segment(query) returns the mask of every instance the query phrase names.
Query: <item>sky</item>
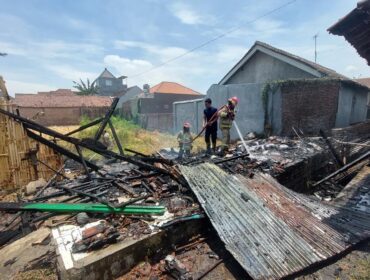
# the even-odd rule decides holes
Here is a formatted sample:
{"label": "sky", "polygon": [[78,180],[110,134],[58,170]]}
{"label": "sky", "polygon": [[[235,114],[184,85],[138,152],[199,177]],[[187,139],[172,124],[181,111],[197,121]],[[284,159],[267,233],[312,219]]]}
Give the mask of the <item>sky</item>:
{"label": "sky", "polygon": [[[222,78],[241,58],[257,39],[310,60],[314,61],[314,35],[318,33],[317,44],[318,63],[351,78],[370,77],[370,68],[351,45],[342,37],[329,34],[327,29],[356,6],[357,0],[261,0],[257,1],[253,0],[143,0],[139,1],[107,0],[62,0],[56,1],[38,0],[24,0],[10,1],[0,0],[0,51],[9,54],[0,58],[0,73],[6,81],[7,88],[11,95],[15,93],[33,93],[61,88],[73,88],[73,81],[90,79],[94,80],[107,67],[115,76],[128,75],[127,86],[148,84],[152,86],[162,81],[175,81],[204,94],[212,84],[218,83]],[[220,36],[220,38],[186,55],[188,51]],[[292,3],[272,13],[268,13],[289,2]]]}

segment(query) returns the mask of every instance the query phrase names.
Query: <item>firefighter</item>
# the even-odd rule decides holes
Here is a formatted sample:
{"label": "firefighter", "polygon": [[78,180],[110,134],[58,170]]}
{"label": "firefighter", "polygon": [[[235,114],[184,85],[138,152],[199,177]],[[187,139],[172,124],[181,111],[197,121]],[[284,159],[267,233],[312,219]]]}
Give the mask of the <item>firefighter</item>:
{"label": "firefighter", "polygon": [[183,130],[178,134],[177,139],[179,143],[179,149],[180,147],[179,156],[180,160],[183,156],[185,151],[186,156],[190,156],[190,152],[191,152],[193,138],[190,132],[190,124],[187,122],[185,122],[183,126]]}
{"label": "firefighter", "polygon": [[[207,154],[211,154],[211,151],[215,152],[216,147],[217,133],[217,109],[213,107],[212,106],[212,100],[208,97],[205,101],[204,117],[203,122],[203,126],[206,126],[205,131],[205,139],[207,150]],[[212,151],[211,148],[211,139],[212,141]]]}
{"label": "firefighter", "polygon": [[222,133],[221,155],[223,155],[228,151],[230,143],[230,130],[232,126],[232,124],[235,118],[235,108],[240,100],[236,97],[231,97],[233,98],[228,99],[228,104],[222,108],[219,112],[219,114],[220,122],[219,127]]}
{"label": "firefighter", "polygon": [[108,148],[106,149],[110,149],[112,145],[112,143],[110,135],[108,132],[109,131],[104,130],[103,135],[103,144]]}

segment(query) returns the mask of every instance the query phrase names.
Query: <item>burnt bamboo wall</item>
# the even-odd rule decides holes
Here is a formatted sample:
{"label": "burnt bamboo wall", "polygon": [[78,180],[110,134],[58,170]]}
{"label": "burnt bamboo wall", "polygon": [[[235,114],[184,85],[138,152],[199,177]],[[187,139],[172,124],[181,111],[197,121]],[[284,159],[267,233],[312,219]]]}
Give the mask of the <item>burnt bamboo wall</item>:
{"label": "burnt bamboo wall", "polygon": [[[29,156],[30,153],[35,152],[37,159],[48,164],[48,165],[57,170],[62,166],[62,159],[60,155],[48,147],[29,138],[26,133],[21,124],[4,115],[0,114],[0,192],[8,192],[13,191],[25,185],[31,181],[41,178],[47,180],[54,175],[54,172],[45,166],[39,163],[35,165]],[[13,107],[7,102],[0,100],[0,108],[13,112]]]}

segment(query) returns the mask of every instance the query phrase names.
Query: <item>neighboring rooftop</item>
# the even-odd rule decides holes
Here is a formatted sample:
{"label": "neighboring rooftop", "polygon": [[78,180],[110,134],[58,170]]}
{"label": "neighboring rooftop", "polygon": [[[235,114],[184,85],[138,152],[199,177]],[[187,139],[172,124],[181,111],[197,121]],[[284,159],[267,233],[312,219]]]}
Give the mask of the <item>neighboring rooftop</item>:
{"label": "neighboring rooftop", "polygon": [[17,106],[22,107],[32,107],[39,108],[45,107],[49,108],[60,107],[109,107],[112,101],[110,97],[94,96],[86,96],[78,95],[70,89],[59,89],[55,91],[45,92],[39,92],[36,94],[22,94],[16,93],[15,96],[14,102]]}
{"label": "neighboring rooftop", "polygon": [[109,70],[108,71],[106,67],[103,72],[99,75],[99,77],[108,78],[116,78]]}
{"label": "neighboring rooftop", "polygon": [[358,2],[357,7],[349,13],[328,29],[331,34],[337,35],[344,36],[347,41],[356,49],[360,56],[366,59],[370,66],[370,0],[366,0]]}
{"label": "neighboring rooftop", "polygon": [[354,79],[354,81],[363,85],[369,88],[370,88],[370,77],[366,78],[364,78]]}
{"label": "neighboring rooftop", "polygon": [[303,70],[310,73],[319,78],[325,78],[323,77],[331,78],[348,79],[348,77],[342,75],[331,69],[288,52],[278,48],[272,46],[264,42],[256,41],[252,47],[249,50],[242,58],[222,79],[218,84],[224,84],[235,73],[248,62],[249,59],[258,51],[274,57],[285,62]]}
{"label": "neighboring rooftop", "polygon": [[182,85],[178,83],[174,82],[166,82],[164,81],[150,88],[150,93],[154,93],[171,94],[175,94],[194,95],[201,95],[200,93]]}

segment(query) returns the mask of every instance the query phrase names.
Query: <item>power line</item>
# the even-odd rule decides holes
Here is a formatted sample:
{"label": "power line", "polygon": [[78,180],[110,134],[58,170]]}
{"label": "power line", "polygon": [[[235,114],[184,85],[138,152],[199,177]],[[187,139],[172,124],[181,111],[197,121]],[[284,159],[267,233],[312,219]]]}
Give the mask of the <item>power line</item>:
{"label": "power line", "polygon": [[184,53],[174,57],[147,70],[131,76],[127,78],[133,78],[145,74],[172,62],[189,54],[205,46],[234,32],[238,30],[245,25],[248,25],[257,21],[284,8],[287,6],[292,4],[298,0],[292,0],[266,13],[261,15],[253,20],[249,21],[244,24],[234,28],[215,37],[185,52]]}

